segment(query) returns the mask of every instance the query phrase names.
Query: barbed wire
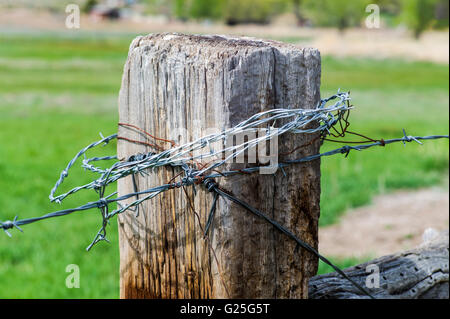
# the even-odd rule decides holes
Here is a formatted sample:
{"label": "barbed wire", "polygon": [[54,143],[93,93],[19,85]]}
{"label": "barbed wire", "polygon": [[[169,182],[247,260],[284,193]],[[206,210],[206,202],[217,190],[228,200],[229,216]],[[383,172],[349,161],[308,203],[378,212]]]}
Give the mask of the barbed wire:
{"label": "barbed wire", "polygon": [[[152,198],[165,191],[172,189],[195,184],[199,184],[204,180],[227,177],[243,173],[251,173],[258,172],[261,167],[252,167],[236,170],[223,171],[219,173],[212,173],[203,177],[197,176],[193,176],[195,172],[189,169],[185,170],[185,176],[181,181],[173,183],[165,184],[140,191],[129,193],[116,198],[110,198],[118,193],[114,192],[105,197],[78,207],[61,210],[43,215],[43,216],[18,220],[16,216],[13,221],[8,220],[0,223],[0,228],[4,230],[8,235],[12,235],[7,230],[15,227],[21,231],[24,231],[17,226],[25,225],[49,218],[64,216],[76,212],[88,210],[95,208],[101,208],[112,203],[116,203],[121,207],[107,214],[108,219],[129,209],[138,205],[144,201]],[[348,145],[326,152],[278,163],[277,167],[282,168],[297,163],[302,163],[319,159],[319,158],[339,154],[343,154],[347,157],[351,150],[361,151],[376,146],[383,146],[381,142],[375,142],[375,143],[353,146]],[[405,143],[414,141],[421,144],[420,140],[448,139],[449,135],[415,136],[406,135],[401,138],[390,139],[383,141],[386,145],[399,142]],[[139,195],[148,195],[124,206],[120,202]],[[103,184],[98,187],[103,187]]]}
{"label": "barbed wire", "polygon": [[[75,187],[66,193],[55,196],[56,191],[68,175],[69,170],[77,160],[90,149],[101,144],[106,144],[119,137],[116,133],[91,144],[81,150],[69,163],[52,189],[49,197],[51,201],[60,202],[68,196],[84,189],[94,189],[114,182],[123,177],[141,172],[145,174],[145,170],[157,168],[163,166],[180,166],[186,163],[191,163],[201,160],[212,159],[210,164],[197,171],[195,175],[199,176],[220,166],[242,154],[249,149],[260,145],[264,142],[288,132],[309,134],[326,131],[338,122],[341,113],[352,108],[348,103],[350,99],[348,92],[342,92],[322,100],[316,109],[273,109],[255,114],[255,115],[231,128],[218,133],[202,137],[192,142],[158,152],[150,152],[146,154],[137,154],[122,162],[117,162],[107,169],[102,169],[89,164],[93,161],[98,161],[98,158],[84,160],[82,167],[95,173],[102,174],[99,178],[85,185]],[[218,150],[213,148],[213,144],[219,142],[222,146],[227,139],[243,132],[255,132],[261,129],[260,125],[272,124],[265,130],[266,134],[252,139],[244,143],[223,148]],[[276,120],[293,119],[276,130],[273,126]],[[304,128],[313,122],[320,124],[313,128]],[[327,102],[337,100],[333,105],[326,107]],[[229,154],[225,158],[222,154]],[[207,148],[206,152],[200,151]]]}
{"label": "barbed wire", "polygon": [[[348,118],[351,107],[349,92],[338,92],[338,93],[320,101],[315,109],[274,109],[258,113],[245,120],[233,127],[178,146],[172,141],[156,137],[131,124],[121,123],[124,127],[130,127],[142,132],[154,139],[155,143],[141,142],[155,150],[142,154],[135,154],[126,159],[119,160],[116,155],[87,158],[86,152],[100,145],[106,145],[113,140],[122,139],[132,142],[139,142],[115,134],[105,137],[100,133],[102,139],[92,143],[80,150],[61,173],[49,195],[50,201],[60,203],[66,198],[82,190],[94,189],[99,195],[99,200],[87,203],[81,206],[52,212],[39,217],[20,219],[16,216],[11,220],[0,222],[0,227],[11,238],[10,230],[15,228],[22,232],[21,226],[47,219],[96,208],[100,209],[103,224],[86,250],[89,250],[100,241],[107,241],[106,228],[111,218],[130,209],[137,209],[141,203],[171,189],[201,184],[210,192],[214,192],[213,202],[205,227],[204,236],[206,237],[212,222],[217,200],[219,196],[230,200],[268,222],[279,231],[332,267],[364,293],[371,296],[367,291],[351,279],[336,266],[310,246],[274,220],[219,187],[215,180],[239,174],[257,172],[270,166],[258,166],[235,170],[216,171],[218,168],[248,150],[287,133],[302,134],[318,133],[321,140],[328,140],[328,136],[342,138],[348,133],[364,138],[361,142],[346,142],[360,145],[348,145],[332,150],[295,159],[284,160],[272,167],[282,169],[290,165],[316,160],[322,157],[344,154],[346,158],[352,150],[361,151],[377,146],[384,147],[389,144],[401,142],[405,145],[412,141],[422,144],[421,140],[449,139],[448,135],[417,136],[407,135],[405,129],[401,138],[375,140],[358,133],[350,132]],[[106,187],[120,179],[131,175],[134,181],[135,174],[148,175],[148,170],[154,170],[166,166],[179,167],[182,171],[168,183],[147,189],[133,192],[120,196],[115,192],[105,196]],[[87,184],[75,187],[60,195],[55,195],[58,189],[69,175],[69,171],[81,156],[84,156],[81,167],[101,176]],[[219,150],[214,147],[214,143],[225,144],[227,139],[242,131],[255,132],[265,125],[264,134],[237,145],[223,147]],[[92,163],[116,160],[109,168],[101,168]],[[165,149],[156,143],[160,141],[171,143],[171,148]],[[109,204],[117,203],[118,208],[110,212]],[[288,121],[279,128],[275,127],[277,121]],[[132,197],[136,199],[130,203],[124,204],[120,203]],[[205,164],[201,164],[204,159],[210,160]],[[326,106],[331,101],[335,101],[333,105]],[[287,154],[291,153],[305,144],[298,147]],[[317,137],[308,143],[315,141]]]}

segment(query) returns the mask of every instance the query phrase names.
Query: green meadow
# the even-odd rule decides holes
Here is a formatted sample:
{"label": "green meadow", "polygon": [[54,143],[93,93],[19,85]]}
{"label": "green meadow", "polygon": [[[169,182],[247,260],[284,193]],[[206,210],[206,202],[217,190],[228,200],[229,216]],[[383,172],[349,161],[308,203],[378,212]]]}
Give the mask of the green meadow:
{"label": "green meadow", "polygon": [[[95,194],[82,192],[60,205],[49,203],[48,195],[60,172],[79,149],[99,138],[99,132],[106,136],[117,130],[117,101],[123,66],[133,34],[61,34],[17,33],[13,34],[0,34],[0,190],[0,220],[33,217],[64,208],[74,207],[96,199]],[[12,238],[0,233],[0,298],[117,298],[119,293],[119,259],[117,225],[112,221],[107,233],[112,244],[100,243],[89,252],[85,250],[100,227],[101,218],[97,209],[23,226],[24,234],[12,229]],[[411,135],[449,134],[449,65],[397,60],[341,59],[325,56],[322,61],[322,97],[332,94],[339,89],[350,90],[355,108],[350,117],[351,129],[371,137],[388,139],[402,136],[402,127]],[[321,226],[336,223],[347,209],[368,204],[374,195],[398,189],[411,189],[439,184],[447,174],[449,161],[448,140],[426,141],[423,146],[415,143],[390,145],[360,152],[352,151],[346,159],[341,155],[322,159]],[[66,267],[70,264],[79,264],[81,273],[81,287],[77,289],[66,289]],[[83,172],[77,165],[62,189],[89,182],[92,175]],[[98,154],[110,155],[115,153],[115,143],[99,149]],[[338,260],[338,266],[349,266],[362,260]],[[342,146],[326,142],[321,151]],[[329,272],[330,268],[320,265],[319,273]]]}

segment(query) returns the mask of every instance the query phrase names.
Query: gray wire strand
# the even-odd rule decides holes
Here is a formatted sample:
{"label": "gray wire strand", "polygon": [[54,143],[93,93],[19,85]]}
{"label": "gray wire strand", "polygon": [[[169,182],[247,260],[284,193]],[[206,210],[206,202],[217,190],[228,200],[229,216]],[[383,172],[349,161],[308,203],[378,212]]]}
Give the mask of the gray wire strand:
{"label": "gray wire strand", "polygon": [[[100,144],[107,143],[111,140],[117,138],[117,133],[89,145],[83,149],[71,160],[51,191],[50,200],[59,203],[67,197],[81,190],[88,189],[98,189],[103,185],[112,183],[123,177],[150,169],[155,169],[162,166],[180,166],[189,161],[212,159],[218,160],[195,173],[197,176],[204,175],[207,171],[211,171],[243,153],[247,150],[255,147],[260,143],[289,132],[309,134],[326,131],[338,121],[334,113],[350,110],[352,108],[347,104],[350,99],[348,92],[338,92],[338,93],[320,101],[315,109],[273,109],[258,113],[245,120],[233,127],[222,132],[202,137],[194,141],[157,153],[150,152],[141,156],[135,155],[132,162],[118,162],[111,167],[104,170],[88,164],[92,160],[85,159],[83,167],[101,175],[101,177],[85,185],[75,187],[66,193],[56,196],[56,191],[68,175],[68,171],[80,156],[84,155],[86,151]],[[240,145],[234,145],[218,151],[211,149],[211,144],[219,142],[225,142],[227,138],[243,130],[258,130],[262,125],[269,125],[264,135],[250,140]],[[292,119],[280,128],[275,129],[270,125],[281,119]],[[305,129],[312,121],[320,124],[313,128]],[[207,151],[193,156],[193,152],[199,152],[205,148]],[[231,153],[222,160],[221,156],[225,153]],[[334,104],[327,106],[328,102],[336,100]]]}
{"label": "gray wire strand", "polygon": [[[100,241],[108,241],[105,230],[111,218],[132,208],[136,208],[136,218],[139,213],[138,207],[143,202],[149,200],[170,189],[191,186],[195,188],[195,184],[202,183],[210,192],[214,192],[214,198],[205,228],[204,237],[211,227],[219,195],[240,205],[250,212],[266,221],[293,240],[300,246],[315,255],[330,266],[365,294],[373,298],[368,292],[312,247],[298,238],[290,231],[258,210],[239,199],[221,190],[213,180],[238,174],[258,172],[264,166],[224,171],[216,174],[213,170],[260,143],[289,132],[308,134],[319,132],[326,135],[333,126],[341,119],[343,112],[350,110],[348,93],[338,93],[328,98],[322,99],[315,109],[274,109],[259,113],[231,128],[158,153],[135,154],[126,161],[119,161],[116,155],[86,158],[87,151],[101,144],[105,145],[117,138],[117,133],[104,138],[92,143],[80,150],[61,173],[49,195],[50,201],[59,203],[69,196],[82,190],[94,189],[99,194],[99,200],[87,203],[81,206],[48,213],[39,217],[28,218],[19,220],[17,215],[13,220],[0,221],[0,228],[11,238],[10,229],[15,228],[22,232],[21,226],[51,218],[63,216],[96,208],[100,210],[103,224],[86,250],[89,250]],[[130,193],[120,196],[115,192],[105,196],[106,187],[120,179],[138,173],[142,175],[148,174],[147,169],[153,170],[165,166],[180,167],[185,174],[180,181],[161,185],[144,190]],[[377,146],[385,146],[389,144],[401,142],[405,145],[412,141],[422,144],[421,140],[449,139],[449,135],[415,136],[407,135],[403,128],[403,136],[399,138],[376,141],[372,143],[353,146],[348,145],[329,151],[278,163],[276,167],[282,169],[290,165],[316,160],[322,157],[344,154],[346,158],[352,150],[362,151]],[[81,167],[92,172],[99,174],[98,178],[87,184],[76,187],[61,195],[56,195],[57,190],[68,176],[69,171],[81,156],[84,156]],[[267,125],[266,134],[236,146],[232,146],[220,151],[213,150],[211,146],[214,142],[226,141],[226,137],[242,130],[256,130],[262,125]],[[188,166],[189,161],[214,157],[217,161],[201,169]],[[117,160],[109,168],[103,169],[90,163]],[[289,119],[291,120],[275,130],[273,126],[276,120]],[[207,149],[206,153],[194,156],[190,152]],[[110,211],[108,206],[113,203],[117,203],[118,209]],[[218,159],[218,155],[222,155],[225,151],[230,151],[231,155]],[[125,205],[121,202],[133,197],[134,201]],[[314,128],[305,128],[312,122],[318,123]],[[326,106],[331,100],[337,100],[332,106]]]}
{"label": "gray wire strand", "polygon": [[323,256],[315,249],[307,243],[301,240],[290,231],[276,221],[270,218],[266,215],[258,210],[249,205],[245,202],[225,192],[216,186],[211,189],[221,196],[226,198],[238,204],[243,207],[250,212],[258,217],[263,219],[273,226],[279,231],[287,236],[291,239],[295,241],[301,247],[315,255],[321,260],[332,267],[332,268],[351,283],[363,293],[373,299],[375,299],[369,292],[356,282],[348,276],[338,267],[333,264],[333,263]]}
{"label": "gray wire strand", "polygon": [[[75,212],[104,207],[112,203],[119,203],[119,208],[107,214],[106,218],[108,219],[129,209],[145,201],[155,197],[159,194],[170,189],[177,188],[184,186],[191,186],[202,179],[221,178],[243,173],[251,173],[259,171],[260,167],[252,167],[236,170],[224,171],[220,173],[212,173],[201,178],[192,171],[186,173],[187,175],[180,181],[169,184],[165,184],[141,191],[129,193],[115,198],[110,197],[117,195],[117,191],[104,198],[100,198],[98,201],[90,202],[79,207],[61,210],[43,215],[43,216],[19,220],[15,217],[13,221],[9,220],[0,223],[0,228],[4,230],[9,236],[11,234],[7,230],[39,221],[50,218],[68,215]],[[322,157],[331,156],[338,154],[344,154],[348,155],[351,150],[362,151],[377,146],[382,146],[382,142],[374,142],[374,143],[352,146],[348,145],[326,152],[304,157],[297,159],[284,161],[278,164],[279,169],[293,164],[306,162],[316,160]],[[448,135],[416,136],[405,135],[401,138],[390,139],[384,141],[384,145],[401,142],[405,144],[413,141],[422,144],[420,140],[450,139]],[[147,195],[124,206],[119,202],[141,195]],[[105,187],[106,183],[98,186]]]}

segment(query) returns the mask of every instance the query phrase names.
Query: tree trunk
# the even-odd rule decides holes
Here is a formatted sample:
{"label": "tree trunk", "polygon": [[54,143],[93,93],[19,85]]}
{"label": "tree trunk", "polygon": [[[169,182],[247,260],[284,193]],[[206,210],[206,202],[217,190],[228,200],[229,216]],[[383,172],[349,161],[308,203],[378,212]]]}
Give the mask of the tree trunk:
{"label": "tree trunk", "polygon": [[[125,67],[119,101],[119,121],[137,126],[160,138],[173,140],[179,145],[211,133],[208,128],[217,132],[233,126],[259,112],[275,108],[315,108],[320,98],[320,53],[314,49],[304,49],[277,42],[240,38],[170,34],[156,34],[135,39],[131,46]],[[120,260],[120,298],[307,298],[308,280],[317,270],[317,258],[301,249],[266,223],[235,204],[220,197],[209,236],[203,240],[203,231],[212,203],[213,195],[199,186],[169,190],[142,204],[139,217],[129,211],[119,216]],[[255,173],[217,179],[218,184],[224,189],[275,219],[311,245],[317,248],[320,192],[320,159],[285,169],[286,177],[279,169],[275,174],[267,175]],[[293,152],[288,156],[280,156],[278,161],[318,153],[320,145],[316,134],[289,134],[278,139],[279,154]],[[176,167],[163,167],[149,172],[147,177],[136,176],[137,189],[142,190],[166,183],[182,171]],[[123,140],[118,140],[118,158],[128,158],[134,154],[152,151],[148,146]],[[140,132],[119,126],[119,136],[149,142]],[[132,177],[118,181],[118,195],[134,192]],[[243,168],[246,164],[228,163],[225,168]],[[300,150],[294,150],[297,146],[312,142]],[[162,143],[166,149],[171,145]]]}
{"label": "tree trunk", "polygon": [[[440,234],[438,238],[415,249],[379,258],[374,260],[345,270],[346,274],[361,285],[364,286],[369,279],[369,286],[375,282],[370,279],[375,275],[373,264],[379,268],[379,288],[368,289],[376,298],[385,299],[418,299],[427,298],[449,299],[449,235],[448,231]],[[314,277],[310,280],[309,293],[311,299],[349,299],[368,298],[363,296],[359,290],[354,288],[349,282],[335,273],[331,273]]]}
{"label": "tree trunk", "polygon": [[293,3],[293,8],[294,14],[296,18],[297,24],[299,26],[304,26],[306,21],[303,15],[301,7],[301,0],[294,0]]}

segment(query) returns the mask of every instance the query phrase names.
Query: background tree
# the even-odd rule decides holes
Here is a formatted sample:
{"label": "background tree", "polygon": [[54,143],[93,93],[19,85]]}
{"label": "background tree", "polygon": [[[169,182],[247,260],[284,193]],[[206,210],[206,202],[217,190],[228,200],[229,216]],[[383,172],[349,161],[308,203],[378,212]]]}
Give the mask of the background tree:
{"label": "background tree", "polygon": [[438,26],[441,21],[441,27],[446,26],[448,27],[448,0],[443,1],[441,0],[402,0],[402,13],[400,16],[401,21],[405,23],[413,32],[415,37],[419,38],[422,33],[427,29],[433,26]]}
{"label": "background tree", "polygon": [[287,3],[285,0],[222,0],[222,9],[222,17],[227,24],[232,25],[240,23],[257,23],[261,24],[268,23],[272,17],[285,11]]}
{"label": "background tree", "polygon": [[178,1],[176,0],[142,0],[142,2],[146,7],[146,9],[147,13],[151,14],[162,15],[166,16],[170,21],[174,16],[176,5]]}
{"label": "background tree", "polygon": [[439,28],[448,28],[449,26],[449,1],[447,0],[440,0],[442,1],[438,1],[438,2],[435,9],[435,14],[437,21],[434,27]]}
{"label": "background tree", "polygon": [[223,4],[223,0],[191,0],[189,4],[189,8],[188,9],[192,18],[199,19],[203,19],[207,18],[212,19],[217,19],[221,17],[221,11]]}
{"label": "background tree", "polygon": [[87,0],[84,4],[82,8],[82,10],[84,13],[88,13],[91,12],[91,11],[96,4],[97,6],[97,0]]}
{"label": "background tree", "polygon": [[365,7],[373,1],[366,0],[354,0],[350,1],[346,0],[304,0],[304,10],[306,16],[317,26],[336,27],[342,31],[348,27],[359,26],[365,14]]}
{"label": "background tree", "polygon": [[297,23],[299,26],[303,26],[306,22],[308,20],[304,17],[302,7],[302,0],[292,0],[293,11],[296,17]]}
{"label": "background tree", "polygon": [[186,0],[174,0],[173,13],[176,18],[180,20],[185,21],[189,19],[189,13],[187,9]]}

